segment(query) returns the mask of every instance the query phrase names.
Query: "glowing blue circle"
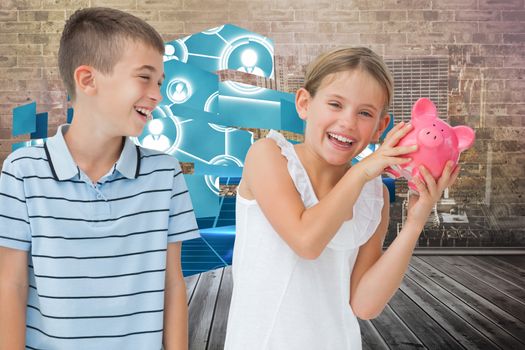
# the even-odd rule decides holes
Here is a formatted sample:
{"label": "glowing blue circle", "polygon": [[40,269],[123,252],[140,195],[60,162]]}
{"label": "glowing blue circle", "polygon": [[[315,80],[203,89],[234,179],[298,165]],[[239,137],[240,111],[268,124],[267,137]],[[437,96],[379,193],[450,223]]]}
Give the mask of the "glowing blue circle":
{"label": "glowing blue circle", "polygon": [[190,83],[184,79],[180,78],[173,78],[168,84],[166,88],[166,94],[170,101],[176,104],[180,104],[185,102],[191,97],[192,93],[192,87]]}
{"label": "glowing blue circle", "polygon": [[[274,64],[273,57],[274,53],[273,48],[268,41],[264,38],[252,35],[245,35],[237,38],[227,45],[221,55],[219,66],[219,70],[231,69],[245,72],[270,78],[274,77]],[[253,94],[259,92],[262,88],[255,86],[235,82],[228,81],[224,82],[233,89],[244,94]],[[243,64],[243,54],[248,56],[249,60],[256,60],[255,65],[251,67],[245,67]]]}
{"label": "glowing blue circle", "polygon": [[[205,111],[211,113],[217,113],[218,111],[218,106],[217,108],[219,92],[217,91],[215,92],[209,96],[205,103],[204,108]],[[212,123],[208,123],[209,126],[216,131],[224,133],[237,130],[236,128],[223,126]]]}
{"label": "glowing blue circle", "polygon": [[207,35],[212,35],[216,34],[221,31],[224,27],[224,25],[223,25],[203,31],[200,33]]}
{"label": "glowing blue circle", "polygon": [[[131,138],[134,143],[143,147],[156,149],[169,154],[173,154],[177,150],[178,150],[182,140],[182,129],[181,124],[178,118],[174,116],[169,107],[162,105],[164,106],[157,106],[152,113],[152,121],[147,122],[151,123],[154,119],[157,124],[160,120],[162,123],[162,133],[157,135],[152,135],[148,123],[140,136]],[[164,136],[169,140],[169,144],[161,149],[153,147],[146,147],[148,143],[153,142],[165,142]]]}
{"label": "glowing blue circle", "polygon": [[[218,155],[209,161],[209,164],[215,165],[219,165],[234,166],[243,167],[243,163],[237,158],[230,155]],[[207,186],[211,191],[217,195],[219,195],[219,176],[211,175],[205,175],[205,182]]]}
{"label": "glowing blue circle", "polygon": [[183,39],[178,39],[171,42],[165,44],[165,53],[163,57],[163,61],[167,61],[175,59],[185,63],[188,61],[188,49]]}

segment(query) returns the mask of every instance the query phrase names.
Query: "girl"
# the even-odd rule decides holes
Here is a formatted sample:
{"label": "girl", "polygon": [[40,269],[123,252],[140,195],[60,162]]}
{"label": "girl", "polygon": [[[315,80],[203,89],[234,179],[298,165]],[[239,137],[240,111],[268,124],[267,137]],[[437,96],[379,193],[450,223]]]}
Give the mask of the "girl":
{"label": "girl", "polygon": [[409,158],[399,157],[416,150],[417,146],[396,147],[397,142],[412,129],[409,124],[400,123],[390,131],[380,149],[352,167],[350,161],[372,142],[376,142],[387,126],[390,118],[387,112],[392,96],[392,78],[380,57],[367,48],[348,48],[329,52],[319,57],[308,69],[304,88],[299,89],[296,96],[296,104],[299,115],[306,123],[304,144],[292,145],[279,133],[271,131],[266,138],[255,143],[247,154],[243,176],[237,195],[237,229],[233,260],[233,290],[225,346],[228,350],[263,349],[346,349],[361,349],[360,328],[356,318],[369,319],[377,317],[399,286],[420,233],[433,206],[445,188],[453,184],[460,169],[448,164],[437,184],[426,169],[421,169],[425,182],[417,182],[419,197],[411,198],[407,219],[400,233],[383,255],[382,247],[389,220],[388,192],[382,184],[380,175],[386,167],[407,162]]}

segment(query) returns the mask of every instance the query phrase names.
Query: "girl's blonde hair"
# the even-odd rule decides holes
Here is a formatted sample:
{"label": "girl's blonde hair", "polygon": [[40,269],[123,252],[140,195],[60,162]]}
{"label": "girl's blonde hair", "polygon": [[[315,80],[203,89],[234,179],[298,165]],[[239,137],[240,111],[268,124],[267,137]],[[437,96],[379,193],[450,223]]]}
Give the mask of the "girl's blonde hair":
{"label": "girl's blonde hair", "polygon": [[362,47],[354,47],[350,48],[336,49],[325,53],[317,57],[308,67],[305,78],[304,87],[313,98],[326,77],[332,74],[345,71],[351,71],[356,69],[360,69],[370,74],[382,87],[386,97],[382,115],[387,113],[393,97],[393,79],[388,68],[381,57],[368,48]]}

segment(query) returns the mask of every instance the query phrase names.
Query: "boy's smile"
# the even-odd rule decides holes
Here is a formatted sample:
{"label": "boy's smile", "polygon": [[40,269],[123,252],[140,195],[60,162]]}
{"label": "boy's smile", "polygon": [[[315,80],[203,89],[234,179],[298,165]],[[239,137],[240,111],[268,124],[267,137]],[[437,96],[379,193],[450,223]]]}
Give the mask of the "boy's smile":
{"label": "boy's smile", "polygon": [[139,106],[135,106],[135,110],[140,114],[139,118],[143,119],[144,123],[145,122],[150,118],[152,111],[150,108],[146,107]]}

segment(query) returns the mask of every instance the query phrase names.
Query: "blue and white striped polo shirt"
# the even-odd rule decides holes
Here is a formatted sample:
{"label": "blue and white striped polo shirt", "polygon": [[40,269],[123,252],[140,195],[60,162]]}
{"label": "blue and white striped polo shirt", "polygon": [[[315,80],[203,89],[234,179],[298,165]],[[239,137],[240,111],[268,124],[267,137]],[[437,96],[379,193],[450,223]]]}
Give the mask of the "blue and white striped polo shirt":
{"label": "blue and white striped polo shirt", "polygon": [[160,349],[162,339],[167,244],[199,237],[197,226],[190,198],[178,161],[171,156],[135,146],[127,137],[120,158],[112,169],[95,184],[77,167],[69,152],[63,136],[67,129],[65,124],[45,145],[21,149],[11,154],[4,163],[0,180],[0,246],[29,251],[29,288],[26,342],[29,349]]}

